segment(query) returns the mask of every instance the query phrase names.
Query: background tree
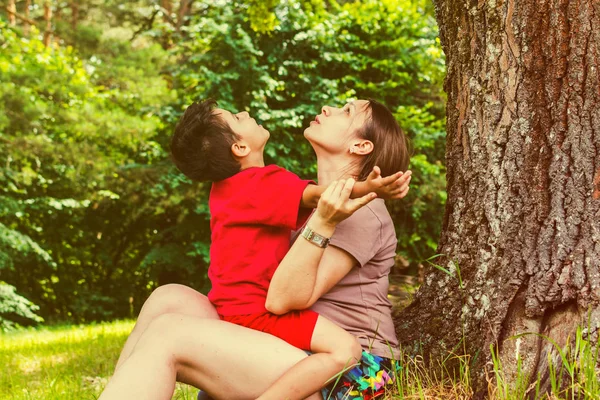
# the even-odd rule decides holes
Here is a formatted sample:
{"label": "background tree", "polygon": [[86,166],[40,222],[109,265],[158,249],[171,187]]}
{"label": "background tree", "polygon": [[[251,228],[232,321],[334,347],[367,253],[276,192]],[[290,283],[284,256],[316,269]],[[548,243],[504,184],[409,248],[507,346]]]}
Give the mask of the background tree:
{"label": "background tree", "polygon": [[15,0],[8,0],[8,3],[6,7],[7,8],[9,24],[12,26],[16,25],[16,15],[15,17],[16,11],[16,7]]}
{"label": "background tree", "polygon": [[[52,1],[52,45],[44,47],[44,1],[31,2],[30,17],[34,24],[28,38],[23,35],[21,22],[14,28],[0,20],[0,167],[0,280],[12,287],[5,296],[21,295],[40,307],[36,312],[49,323],[60,321],[80,322],[133,316],[155,286],[176,281],[207,292],[210,236],[207,200],[210,185],[192,183],[174,169],[168,155],[171,132],[186,106],[200,98],[213,97],[230,110],[249,110],[273,133],[266,149],[267,159],[308,178],[316,176],[315,159],[301,132],[325,104],[340,105],[355,97],[374,97],[387,103],[411,138],[415,148],[413,189],[408,200],[389,204],[398,229],[400,258],[412,268],[435,252],[445,198],[443,106],[442,82],[444,62],[430,3],[424,0],[398,0],[346,2],[296,0],[283,2],[233,1],[228,2],[141,0],[126,2],[111,0]],[[24,313],[18,318],[10,311],[5,316],[23,324]],[[22,14],[25,2],[15,4]]]}
{"label": "background tree", "polygon": [[[436,13],[448,67],[445,88],[448,95],[447,116],[447,160],[448,198],[442,236],[439,245],[439,268],[430,268],[413,304],[396,318],[398,336],[407,348],[422,349],[427,355],[437,357],[452,351],[471,355],[476,388],[485,389],[485,368],[491,360],[490,346],[499,353],[504,366],[516,371],[516,354],[533,382],[540,375],[543,390],[548,388],[548,360],[561,365],[560,355],[552,341],[562,348],[574,339],[576,327],[583,326],[584,337],[597,343],[600,318],[600,62],[600,3],[592,0],[543,0],[470,1],[436,0]],[[515,339],[510,337],[527,332],[536,333]]]}

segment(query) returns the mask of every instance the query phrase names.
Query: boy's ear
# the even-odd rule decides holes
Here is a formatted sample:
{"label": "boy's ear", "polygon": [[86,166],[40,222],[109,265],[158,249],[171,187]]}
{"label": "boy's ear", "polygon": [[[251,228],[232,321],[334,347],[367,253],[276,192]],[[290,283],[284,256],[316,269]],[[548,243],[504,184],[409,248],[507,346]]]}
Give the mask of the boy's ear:
{"label": "boy's ear", "polygon": [[243,142],[236,142],[232,144],[231,149],[232,152],[235,157],[242,158],[248,155],[251,151],[249,146],[248,146]]}
{"label": "boy's ear", "polygon": [[352,144],[350,152],[354,154],[361,155],[365,155],[369,154],[374,150],[374,146],[372,142],[369,140],[364,139],[364,140],[357,141]]}

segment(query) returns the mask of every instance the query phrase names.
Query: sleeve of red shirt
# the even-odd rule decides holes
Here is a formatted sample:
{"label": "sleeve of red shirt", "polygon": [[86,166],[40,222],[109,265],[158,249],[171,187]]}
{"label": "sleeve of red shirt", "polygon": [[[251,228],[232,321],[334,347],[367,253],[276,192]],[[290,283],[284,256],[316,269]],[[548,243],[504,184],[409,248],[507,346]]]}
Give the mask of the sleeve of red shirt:
{"label": "sleeve of red shirt", "polygon": [[306,221],[313,209],[304,208],[300,206],[303,193],[307,185],[315,182],[300,179],[297,175],[282,168],[274,166],[264,167],[264,172],[254,177],[256,181],[254,193],[249,194],[248,198],[252,212],[251,219],[256,223],[273,226],[277,226],[292,229],[299,229]]}

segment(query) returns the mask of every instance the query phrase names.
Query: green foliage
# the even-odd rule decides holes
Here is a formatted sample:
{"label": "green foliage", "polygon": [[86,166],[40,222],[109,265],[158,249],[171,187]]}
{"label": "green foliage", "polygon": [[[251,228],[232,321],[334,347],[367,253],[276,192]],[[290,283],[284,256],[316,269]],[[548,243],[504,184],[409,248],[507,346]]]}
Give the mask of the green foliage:
{"label": "green foliage", "polygon": [[[430,4],[424,0],[344,1],[194,1],[189,13],[180,15],[175,1],[170,16],[152,0],[125,2],[78,1],[79,21],[72,25],[72,2],[57,2],[62,17],[55,19],[55,45],[45,48],[35,28],[29,37],[0,21],[0,172],[0,278],[40,308],[38,314],[49,320],[87,321],[132,316],[155,286],[176,281],[206,291],[209,286],[206,274],[209,261],[210,229],[207,202],[210,185],[192,183],[175,170],[168,156],[170,135],[184,108],[197,99],[213,97],[230,110],[248,110],[272,132],[266,151],[266,159],[309,179],[317,176],[314,153],[303,137],[303,130],[324,105],[341,105],[350,99],[374,97],[390,107],[413,142],[412,189],[407,199],[389,204],[399,237],[399,252],[414,264],[434,254],[445,203],[443,80],[444,64]],[[32,19],[41,20],[41,8],[32,8]]]}
{"label": "green foliage", "polygon": [[[3,223],[0,227],[0,277],[15,286],[40,307],[42,315],[63,319],[81,320],[110,318],[130,313],[130,297],[141,303],[160,272],[140,268],[141,262],[157,241],[155,232],[166,222],[160,219],[174,203],[164,201],[165,190],[151,190],[171,168],[170,163],[165,163],[166,152],[155,138],[164,126],[159,116],[160,107],[172,99],[167,83],[156,69],[167,57],[160,46],[149,44],[128,58],[121,54],[130,49],[122,42],[107,41],[99,54],[84,64],[71,47],[45,48],[38,38],[23,39],[5,25],[0,25],[3,51],[0,56],[0,183],[0,211]],[[109,66],[102,59],[110,58]]]}
{"label": "green foliage", "polygon": [[390,204],[399,236],[400,250],[408,260],[423,260],[436,250],[446,196],[445,191],[444,144],[445,138],[441,85],[445,68],[433,17],[424,13],[426,2],[400,1],[366,1],[339,5],[331,2],[329,9],[315,12],[302,1],[284,2],[277,7],[276,14],[280,16],[277,28],[265,35],[255,32],[242,11],[245,3],[216,5],[206,13],[191,19],[185,44],[175,50],[181,60],[172,71],[174,87],[180,95],[172,116],[174,122],[185,106],[197,99],[211,97],[217,99],[222,107],[234,110],[248,110],[270,130],[271,138],[266,150],[267,159],[306,177],[314,177],[316,170],[311,148],[302,138],[303,130],[325,104],[340,105],[353,98],[377,98],[390,107],[412,140],[415,151],[411,166],[414,172],[413,189],[406,201]]}
{"label": "green foliage", "polygon": [[0,331],[6,331],[11,330],[19,326],[16,321],[34,322],[38,323],[43,321],[43,318],[34,313],[40,308],[30,301],[16,293],[16,288],[1,281],[0,282]]}
{"label": "green foliage", "polygon": [[272,31],[278,23],[275,14],[275,9],[279,2],[279,0],[249,0],[245,3],[249,5],[247,13],[250,21],[251,28],[255,31],[262,33],[267,33]]}

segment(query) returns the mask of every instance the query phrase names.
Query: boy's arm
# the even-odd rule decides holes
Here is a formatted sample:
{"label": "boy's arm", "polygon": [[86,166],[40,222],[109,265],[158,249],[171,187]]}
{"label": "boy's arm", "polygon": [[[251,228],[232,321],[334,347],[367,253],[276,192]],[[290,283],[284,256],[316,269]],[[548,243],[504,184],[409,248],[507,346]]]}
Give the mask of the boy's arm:
{"label": "boy's arm", "polygon": [[[374,191],[379,198],[388,199],[401,199],[407,195],[412,172],[410,170],[404,173],[398,172],[387,177],[381,177],[381,170],[376,166],[364,182],[355,182],[350,198],[360,198]],[[309,184],[305,189],[302,196],[301,207],[308,208],[316,208],[319,200],[326,187],[321,185]]]}
{"label": "boy's arm", "polygon": [[301,202],[301,207],[308,208],[316,208],[319,200],[326,188],[326,186],[319,185],[313,184],[308,184],[303,192]]}
{"label": "boy's arm", "polygon": [[371,192],[375,192],[379,198],[388,199],[400,199],[406,196],[408,192],[412,171],[409,170],[405,172],[400,171],[386,177],[382,177],[380,168],[375,166],[365,181],[357,182],[354,187],[350,198],[361,197]]}

